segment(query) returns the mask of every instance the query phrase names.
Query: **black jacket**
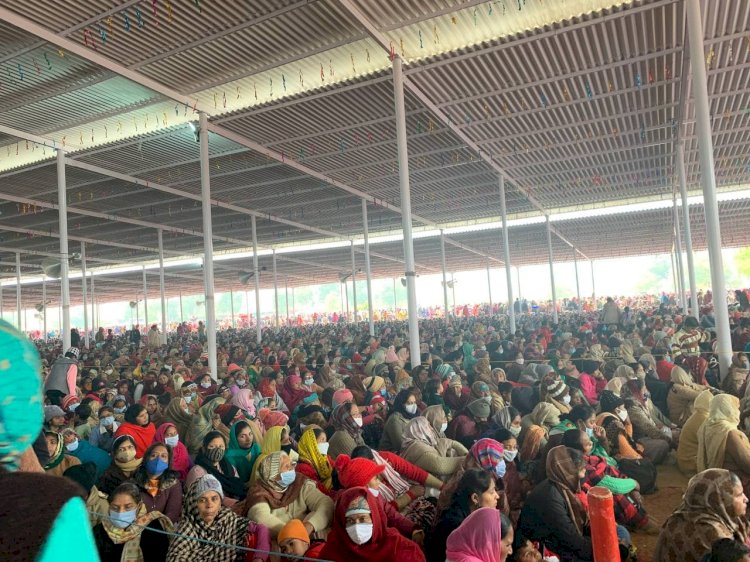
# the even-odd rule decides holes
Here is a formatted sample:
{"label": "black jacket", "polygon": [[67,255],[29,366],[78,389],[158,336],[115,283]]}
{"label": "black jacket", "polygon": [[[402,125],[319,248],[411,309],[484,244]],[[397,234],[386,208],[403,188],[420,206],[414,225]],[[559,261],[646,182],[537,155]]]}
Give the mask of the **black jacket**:
{"label": "black jacket", "polygon": [[538,541],[559,556],[562,562],[593,562],[592,542],[587,529],[585,537],[579,534],[569,512],[564,498],[557,485],[547,479],[534,488],[528,497],[521,511],[517,530],[525,537],[533,541]]}

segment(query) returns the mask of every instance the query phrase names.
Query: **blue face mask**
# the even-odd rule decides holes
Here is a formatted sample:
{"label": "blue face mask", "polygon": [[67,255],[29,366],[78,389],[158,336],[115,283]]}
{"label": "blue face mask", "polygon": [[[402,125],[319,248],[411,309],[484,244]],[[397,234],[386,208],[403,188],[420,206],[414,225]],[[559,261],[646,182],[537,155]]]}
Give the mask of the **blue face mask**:
{"label": "blue face mask", "polygon": [[387,389],[385,388],[381,388],[379,392],[380,392],[381,396],[386,397],[387,397],[388,393]]}
{"label": "blue face mask", "polygon": [[592,438],[594,434],[593,432],[593,428],[587,427],[586,428],[586,433],[589,438]]}
{"label": "blue face mask", "polygon": [[296,478],[296,472],[292,470],[293,471],[286,471],[280,473],[280,484],[285,488],[292,484]]}
{"label": "blue face mask", "polygon": [[146,470],[149,475],[160,476],[169,466],[167,462],[160,458],[156,458],[146,461]]}
{"label": "blue face mask", "polygon": [[495,475],[499,478],[503,478],[506,472],[506,464],[504,460],[501,460],[495,467]]}
{"label": "blue face mask", "polygon": [[110,518],[112,523],[115,527],[123,529],[128,527],[135,522],[137,510],[136,509],[128,511],[117,512],[110,510]]}

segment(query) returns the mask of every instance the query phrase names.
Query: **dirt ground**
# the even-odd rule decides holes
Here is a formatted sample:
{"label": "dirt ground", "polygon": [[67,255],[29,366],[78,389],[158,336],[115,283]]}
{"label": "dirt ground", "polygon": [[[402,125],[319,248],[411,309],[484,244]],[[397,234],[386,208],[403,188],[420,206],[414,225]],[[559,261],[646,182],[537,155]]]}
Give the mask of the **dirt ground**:
{"label": "dirt ground", "polygon": [[[657,524],[661,526],[667,518],[681,502],[682,496],[687,485],[688,478],[682,474],[674,463],[669,461],[658,468],[657,485],[658,491],[654,494],[644,497],[644,503],[649,514]],[[639,533],[632,534],[633,542],[638,548],[638,562],[651,562],[652,555],[658,537]]]}

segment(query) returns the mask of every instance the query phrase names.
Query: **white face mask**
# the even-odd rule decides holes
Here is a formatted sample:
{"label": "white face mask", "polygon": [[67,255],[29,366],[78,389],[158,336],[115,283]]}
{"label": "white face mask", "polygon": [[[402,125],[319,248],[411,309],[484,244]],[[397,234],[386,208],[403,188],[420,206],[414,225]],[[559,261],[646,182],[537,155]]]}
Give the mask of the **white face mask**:
{"label": "white face mask", "polygon": [[66,449],[70,452],[73,452],[77,450],[79,445],[79,442],[80,441],[76,440],[66,445]]}
{"label": "white face mask", "polygon": [[363,425],[363,418],[359,417],[357,418],[353,418],[356,425],[360,427],[364,426]]}
{"label": "white face mask", "polygon": [[413,404],[406,404],[404,408],[407,413],[412,415],[417,413],[417,404],[415,403]]}
{"label": "white face mask", "polygon": [[525,360],[524,358],[517,358],[515,361],[517,364],[522,365],[524,364]]}
{"label": "white face mask", "polygon": [[318,443],[317,445],[319,452],[323,455],[327,455],[328,453],[329,448],[329,444],[330,443],[327,442],[323,443]]}
{"label": "white face mask", "polygon": [[175,447],[179,442],[179,435],[175,435],[173,436],[165,437],[165,444],[170,445],[168,446]]}
{"label": "white face mask", "polygon": [[509,428],[509,432],[515,437],[519,437],[518,436],[520,433],[522,428],[519,426],[512,426]]}
{"label": "white face mask", "polygon": [[505,449],[503,453],[503,457],[506,462],[513,462],[515,459],[517,455],[518,451],[516,450],[509,450]]}
{"label": "white face mask", "polygon": [[627,420],[628,416],[628,414],[626,410],[623,410],[617,413],[618,416],[623,422]]}
{"label": "white face mask", "polygon": [[448,426],[447,422],[443,422],[440,429],[441,433],[444,433],[446,430]]}
{"label": "white face mask", "polygon": [[365,544],[371,540],[373,532],[373,523],[362,523],[348,526],[346,528],[347,533],[352,542],[359,545]]}
{"label": "white face mask", "polygon": [[562,398],[562,402],[567,405],[568,404],[570,404],[571,400],[571,399],[570,395],[567,395]]}
{"label": "white face mask", "polygon": [[378,497],[380,492],[379,489],[370,488],[368,487],[369,492],[373,495],[373,496]]}

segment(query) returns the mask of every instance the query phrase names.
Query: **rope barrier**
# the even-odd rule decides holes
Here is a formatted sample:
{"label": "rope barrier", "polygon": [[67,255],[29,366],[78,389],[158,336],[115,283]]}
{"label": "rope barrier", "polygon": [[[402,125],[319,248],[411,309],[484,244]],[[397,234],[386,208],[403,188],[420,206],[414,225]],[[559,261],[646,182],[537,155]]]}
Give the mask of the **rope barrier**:
{"label": "rope barrier", "polygon": [[[144,530],[173,537],[179,537],[214,546],[233,549],[245,552],[249,552],[262,554],[275,555],[286,558],[300,560],[309,560],[321,562],[333,562],[331,561],[298,555],[280,553],[280,551],[270,551],[214,541],[177,533],[156,529],[133,522],[128,527],[136,526],[140,527]],[[89,514],[112,521],[114,519],[108,514],[103,514],[88,510]]]}

